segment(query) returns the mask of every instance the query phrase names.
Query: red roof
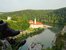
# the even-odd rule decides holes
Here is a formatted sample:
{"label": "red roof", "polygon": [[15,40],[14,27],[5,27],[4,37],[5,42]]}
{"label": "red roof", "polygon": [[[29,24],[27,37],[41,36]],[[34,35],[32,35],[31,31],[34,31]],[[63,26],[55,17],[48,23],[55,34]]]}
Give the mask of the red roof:
{"label": "red roof", "polygon": [[34,22],[31,24],[36,25],[44,25],[40,22],[38,22],[34,23]]}
{"label": "red roof", "polygon": [[43,23],[41,22],[36,22],[36,24],[33,20],[29,20],[29,23],[35,25],[43,25]]}

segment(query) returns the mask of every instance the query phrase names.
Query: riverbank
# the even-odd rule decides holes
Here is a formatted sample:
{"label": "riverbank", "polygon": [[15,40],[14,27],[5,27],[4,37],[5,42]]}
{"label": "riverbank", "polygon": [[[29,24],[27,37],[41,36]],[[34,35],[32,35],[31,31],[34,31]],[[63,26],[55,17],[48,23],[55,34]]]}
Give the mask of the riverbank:
{"label": "riverbank", "polygon": [[15,39],[16,43],[16,44],[13,44],[12,43],[12,48],[15,50],[15,47],[18,42],[19,42],[28,38],[28,37],[32,37],[33,36],[41,33],[44,29],[45,28],[38,28],[36,29],[30,28],[24,31],[20,32],[20,34],[12,38]]}
{"label": "riverbank", "polygon": [[51,42],[55,40],[55,33],[53,33],[50,29],[46,29],[39,34],[35,35],[31,37],[29,37],[26,39],[27,41],[25,45],[20,47],[19,50],[27,50],[30,46],[32,43],[39,43],[43,45],[43,49],[45,49],[49,47],[50,49],[52,46],[53,42]]}
{"label": "riverbank", "polygon": [[32,37],[33,36],[41,33],[44,29],[45,28],[35,28],[37,29],[33,28],[28,28],[27,30],[20,32],[20,34],[15,37],[17,41],[23,40],[29,38],[27,37]]}
{"label": "riverbank", "polygon": [[[29,37],[31,37],[35,35],[39,34],[44,30],[45,32],[44,28],[36,28],[38,29],[31,28],[26,29],[28,30],[22,31],[21,31],[19,35],[15,36],[14,39],[16,40],[17,44],[18,42],[28,38]],[[49,50],[49,49],[45,49],[48,50]],[[51,49],[53,48],[49,48]],[[43,36],[42,35],[42,37],[43,37]],[[15,46],[14,45],[14,47],[15,47]]]}

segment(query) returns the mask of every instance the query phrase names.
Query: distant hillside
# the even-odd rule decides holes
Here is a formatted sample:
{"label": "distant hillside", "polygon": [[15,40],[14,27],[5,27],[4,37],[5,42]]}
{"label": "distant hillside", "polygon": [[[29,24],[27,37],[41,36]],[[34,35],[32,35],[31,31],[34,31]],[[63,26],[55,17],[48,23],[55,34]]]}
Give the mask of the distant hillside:
{"label": "distant hillside", "polygon": [[1,15],[0,16],[0,17],[4,18],[8,16],[14,17],[18,16],[16,17],[26,17],[27,19],[29,19],[27,18],[32,19],[32,17],[36,17],[45,16],[45,14],[47,14],[52,11],[48,10],[23,10],[21,11],[11,12],[7,12]]}
{"label": "distant hillside", "polygon": [[0,14],[6,13],[4,12],[0,12]]}
{"label": "distant hillside", "polygon": [[38,22],[39,21],[40,21],[47,24],[52,23],[60,24],[64,24],[66,22],[65,18],[66,20],[66,7],[64,8],[62,8],[54,10],[25,10],[12,12],[7,12],[3,14],[0,14],[0,19],[6,19],[7,15],[8,16],[14,17],[11,19],[16,20],[17,20],[18,17],[21,21],[22,20],[24,19],[25,20],[34,19],[36,17]]}

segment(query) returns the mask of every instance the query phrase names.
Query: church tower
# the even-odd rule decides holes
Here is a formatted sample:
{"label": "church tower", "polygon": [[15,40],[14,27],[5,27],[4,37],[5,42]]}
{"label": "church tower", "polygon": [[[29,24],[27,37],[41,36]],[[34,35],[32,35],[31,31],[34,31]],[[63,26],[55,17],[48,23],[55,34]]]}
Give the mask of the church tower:
{"label": "church tower", "polygon": [[35,17],[34,22],[36,25],[36,19]]}

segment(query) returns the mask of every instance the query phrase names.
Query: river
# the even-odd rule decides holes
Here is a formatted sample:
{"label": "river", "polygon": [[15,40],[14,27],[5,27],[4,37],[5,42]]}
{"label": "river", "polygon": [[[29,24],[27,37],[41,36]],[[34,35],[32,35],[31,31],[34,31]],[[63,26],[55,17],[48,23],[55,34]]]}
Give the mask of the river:
{"label": "river", "polygon": [[28,49],[32,43],[39,43],[43,45],[43,48],[47,48],[50,47],[51,48],[53,44],[53,41],[55,41],[55,33],[53,32],[49,29],[45,29],[43,32],[37,35],[30,37],[27,38],[27,41],[25,45],[20,47],[19,50],[28,50]]}

